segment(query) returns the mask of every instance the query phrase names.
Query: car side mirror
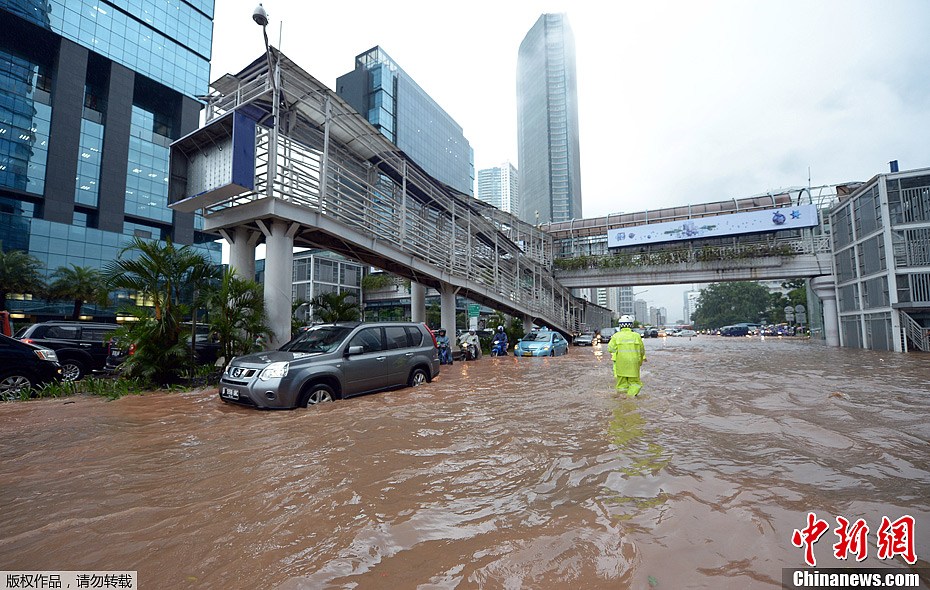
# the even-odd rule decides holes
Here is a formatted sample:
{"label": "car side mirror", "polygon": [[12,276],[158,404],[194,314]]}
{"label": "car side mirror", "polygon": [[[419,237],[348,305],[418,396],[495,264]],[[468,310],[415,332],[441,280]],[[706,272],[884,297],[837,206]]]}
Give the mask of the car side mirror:
{"label": "car side mirror", "polygon": [[349,346],[346,352],[347,356],[360,354],[364,353],[364,347],[360,345],[354,346]]}

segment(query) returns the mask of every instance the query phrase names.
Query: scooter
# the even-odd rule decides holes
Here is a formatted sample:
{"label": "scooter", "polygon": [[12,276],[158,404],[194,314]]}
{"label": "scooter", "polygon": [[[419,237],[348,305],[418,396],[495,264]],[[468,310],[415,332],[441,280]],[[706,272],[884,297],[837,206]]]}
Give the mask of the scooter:
{"label": "scooter", "polygon": [[507,356],[507,349],[506,344],[502,341],[497,341],[493,343],[490,352],[490,356]]}
{"label": "scooter", "polygon": [[440,365],[453,365],[453,358],[449,344],[450,343],[444,342],[439,342],[438,346]]}

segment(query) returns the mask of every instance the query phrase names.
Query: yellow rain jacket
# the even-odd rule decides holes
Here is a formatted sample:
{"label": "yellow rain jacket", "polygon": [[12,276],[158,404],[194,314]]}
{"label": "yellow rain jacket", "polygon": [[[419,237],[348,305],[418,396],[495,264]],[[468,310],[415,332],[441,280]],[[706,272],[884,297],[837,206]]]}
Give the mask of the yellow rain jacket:
{"label": "yellow rain jacket", "polygon": [[615,377],[633,377],[638,379],[640,375],[640,366],[645,360],[645,348],[641,336],[629,328],[622,328],[613,334],[608,344],[608,351],[611,355],[613,362],[613,369]]}

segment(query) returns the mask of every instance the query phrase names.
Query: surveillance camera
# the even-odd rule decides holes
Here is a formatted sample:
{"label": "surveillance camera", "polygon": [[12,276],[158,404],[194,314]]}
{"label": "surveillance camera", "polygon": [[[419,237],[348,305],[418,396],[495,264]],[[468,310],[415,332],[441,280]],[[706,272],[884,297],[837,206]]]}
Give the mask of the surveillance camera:
{"label": "surveillance camera", "polygon": [[261,3],[260,2],[253,12],[252,19],[258,24],[263,27],[267,25],[269,21],[267,12],[266,12]]}

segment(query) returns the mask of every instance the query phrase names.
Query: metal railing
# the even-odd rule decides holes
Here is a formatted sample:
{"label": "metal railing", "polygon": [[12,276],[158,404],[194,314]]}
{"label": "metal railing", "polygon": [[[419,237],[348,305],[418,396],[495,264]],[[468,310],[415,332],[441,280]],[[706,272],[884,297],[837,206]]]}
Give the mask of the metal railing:
{"label": "metal railing", "polygon": [[926,352],[930,352],[930,336],[928,336],[927,329],[922,326],[908,314],[902,310],[899,310],[900,321],[902,332],[902,336],[905,340],[905,343],[909,341],[920,350]]}
{"label": "metal railing", "polygon": [[561,256],[554,261],[554,268],[564,270],[572,270],[604,268],[630,268],[671,264],[708,262],[777,256],[792,256],[810,254],[829,254],[831,250],[830,237],[825,235],[807,235],[797,238],[790,238],[771,236],[765,238],[743,239],[735,238],[728,244],[691,244],[686,247],[674,244],[663,246],[651,246],[642,250],[634,249],[609,251],[604,243],[602,248],[588,249],[588,253]]}

